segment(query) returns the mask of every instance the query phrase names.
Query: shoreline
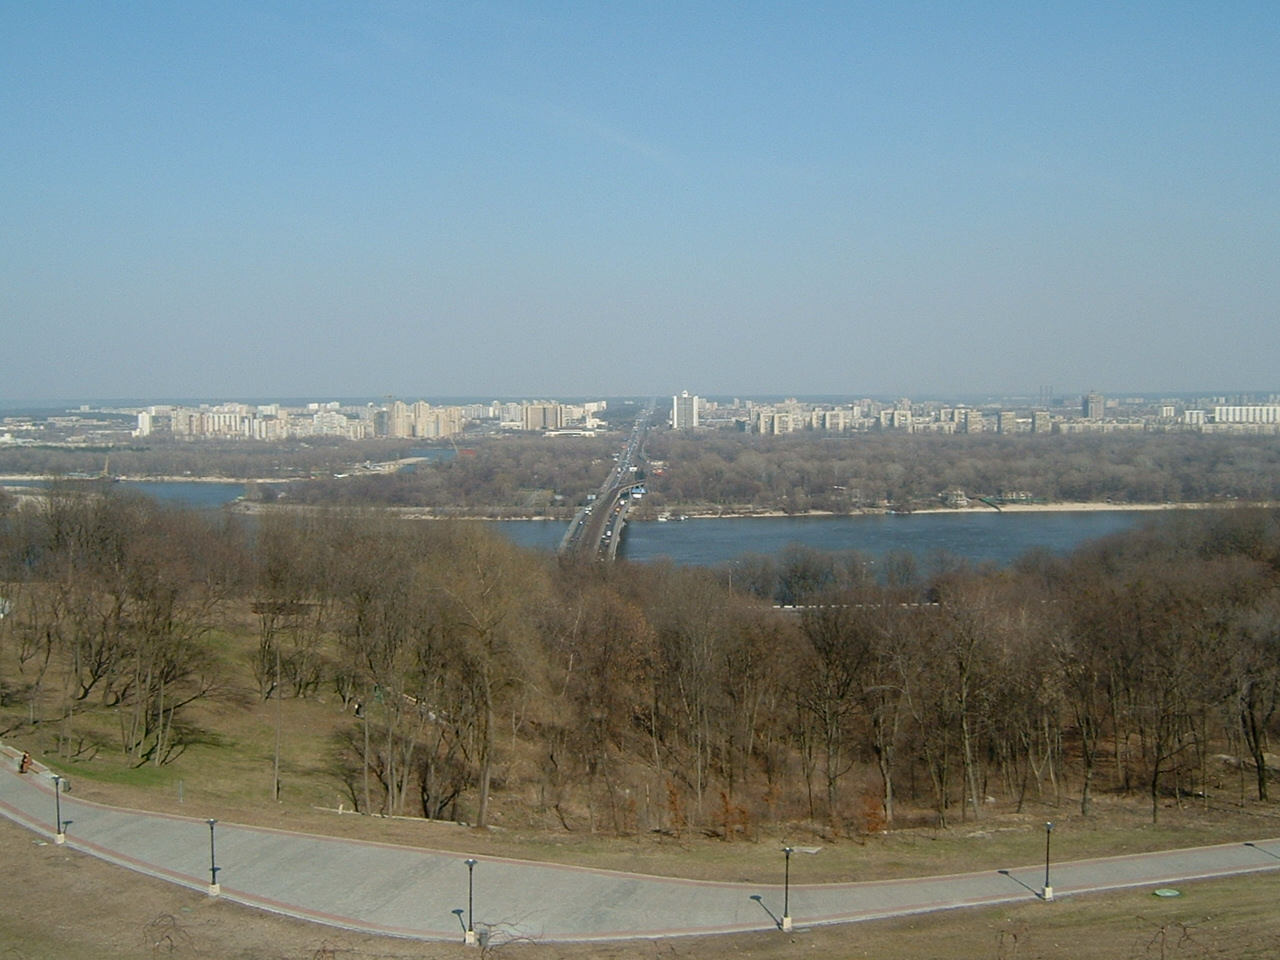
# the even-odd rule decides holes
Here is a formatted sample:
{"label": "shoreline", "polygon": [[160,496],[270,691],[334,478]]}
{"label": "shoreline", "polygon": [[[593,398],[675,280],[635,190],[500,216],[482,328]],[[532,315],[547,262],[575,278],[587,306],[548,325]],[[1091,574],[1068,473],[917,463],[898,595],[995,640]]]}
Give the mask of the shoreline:
{"label": "shoreline", "polygon": [[[1148,512],[1255,507],[1265,508],[1275,506],[1268,502],[1258,503],[1222,502],[1146,503],[1072,502],[1059,501],[1048,503],[1022,503],[1002,504],[999,509],[986,505],[959,507],[932,506],[900,512],[901,515],[985,513],[1084,512]],[[682,515],[689,520],[714,519],[790,518],[846,516],[850,517],[900,515],[887,509],[868,509],[842,514],[831,511],[812,510],[801,513],[773,510],[713,513],[689,511]],[[633,518],[628,522],[656,522],[656,518]]]}
{"label": "shoreline", "polygon": [[[969,505],[953,507],[933,505],[901,511],[902,515],[924,514],[1011,513],[1159,512],[1240,508],[1275,508],[1275,503],[1230,501],[1142,503],[1083,501],[1058,501],[1038,503],[1008,503],[997,506],[974,500]],[[841,513],[823,510],[793,512],[777,509],[752,509],[748,504],[735,507],[710,509],[693,507],[680,511],[683,520],[727,519],[885,516],[900,513],[888,508],[871,508]],[[464,515],[434,512],[430,508],[368,504],[356,509],[385,509],[406,519],[481,520],[496,522],[571,522],[571,517],[566,519],[546,516],[496,516],[484,513]],[[260,479],[178,476],[136,477],[119,476],[103,479],[142,485],[152,483],[197,483],[231,485],[281,485],[293,482],[287,479]],[[0,479],[0,490],[17,497],[36,496],[28,485],[68,479],[64,477],[40,475],[2,475]],[[271,509],[326,509],[324,504],[298,504],[286,500],[267,503],[242,500],[234,503],[241,512],[256,513]],[[642,517],[632,515],[628,523],[658,523],[658,516]],[[75,478],[72,482],[92,482],[101,478]],[[351,506],[334,504],[335,508]]]}
{"label": "shoreline", "polygon": [[18,485],[34,483],[46,483],[55,481],[86,482],[102,481],[136,483],[140,484],[158,483],[259,484],[284,484],[307,478],[230,478],[214,476],[136,476],[122,475],[69,477],[65,475],[0,475],[0,485]]}
{"label": "shoreline", "polygon": [[[788,519],[914,515],[964,514],[970,512],[991,514],[1008,513],[1164,512],[1249,507],[1269,508],[1276,505],[1269,503],[1209,502],[1149,504],[1089,502],[1056,502],[1052,503],[1002,505],[999,510],[987,505],[963,507],[930,507],[911,510],[899,514],[887,509],[868,509],[846,513],[817,510],[795,513],[779,510],[743,510],[739,512],[687,512],[680,521],[673,518],[670,522],[705,520]],[[435,512],[421,507],[372,504],[355,509],[383,509],[404,519],[504,522],[542,522],[569,523],[573,517],[562,518],[543,516],[495,516],[491,514],[461,515]],[[267,503],[240,501],[234,506],[242,512],[253,513],[274,509],[316,510],[341,509],[350,505],[300,504],[286,500]],[[630,516],[627,523],[657,523],[657,517]]]}
{"label": "shoreline", "polygon": [[922,513],[961,513],[970,511],[1018,513],[1033,512],[1052,512],[1167,511],[1217,509],[1244,505],[1264,507],[1272,505],[1267,503],[1245,504],[1234,502],[1141,503],[1079,502],[1052,502],[1048,503],[1019,503],[1001,504],[998,510],[988,505],[953,508],[926,508],[911,512]]}

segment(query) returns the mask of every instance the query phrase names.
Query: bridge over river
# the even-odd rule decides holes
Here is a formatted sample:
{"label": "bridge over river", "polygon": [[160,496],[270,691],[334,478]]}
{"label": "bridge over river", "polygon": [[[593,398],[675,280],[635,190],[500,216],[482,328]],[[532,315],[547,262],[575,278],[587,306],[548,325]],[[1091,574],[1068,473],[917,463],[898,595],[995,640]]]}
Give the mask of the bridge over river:
{"label": "bridge over river", "polygon": [[579,509],[560,543],[559,552],[560,556],[611,561],[615,558],[626,520],[626,515],[636,490],[643,488],[643,480],[637,480],[643,456],[643,446],[654,410],[655,402],[651,401],[637,418],[627,442],[617,456],[617,462],[591,502]]}

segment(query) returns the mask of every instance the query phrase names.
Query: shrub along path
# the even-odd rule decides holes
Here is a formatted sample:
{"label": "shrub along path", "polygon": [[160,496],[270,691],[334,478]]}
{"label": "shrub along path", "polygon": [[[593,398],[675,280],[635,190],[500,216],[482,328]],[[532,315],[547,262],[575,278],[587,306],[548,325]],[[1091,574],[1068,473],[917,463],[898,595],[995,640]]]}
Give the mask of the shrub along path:
{"label": "shrub along path", "polygon": [[[108,807],[61,794],[61,814],[67,847],[197,890],[209,889],[211,867],[216,866],[221,897],[262,909],[352,930],[430,940],[462,940],[469,908],[480,936],[558,941],[639,938],[765,930],[779,926],[786,904],[796,926],[836,923],[961,907],[1037,899],[1045,879],[1044,863],[958,875],[843,884],[773,886],[681,880],[491,857],[476,857],[470,903],[467,864],[458,854],[302,834],[251,826],[208,821]],[[1051,864],[1051,880],[1055,896],[1280,869],[1280,839]],[[18,756],[6,747],[0,781],[0,814],[53,840],[58,817],[53,778],[42,766],[20,775]],[[803,859],[792,859],[793,875],[803,874]]]}

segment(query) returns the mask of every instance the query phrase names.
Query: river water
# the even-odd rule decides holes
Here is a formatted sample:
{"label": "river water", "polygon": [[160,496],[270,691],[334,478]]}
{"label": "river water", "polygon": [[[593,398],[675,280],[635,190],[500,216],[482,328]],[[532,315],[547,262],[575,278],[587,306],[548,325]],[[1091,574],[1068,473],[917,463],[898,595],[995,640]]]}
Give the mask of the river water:
{"label": "river water", "polygon": [[[795,544],[823,551],[859,551],[875,559],[893,551],[911,552],[923,566],[944,553],[975,563],[1007,564],[1037,547],[1063,555],[1085,542],[1137,526],[1154,515],[1143,511],[1017,512],[999,513],[989,510],[959,512],[886,515],[731,518],[698,518],[685,521],[630,523],[626,526],[619,556],[631,561],[646,562],[666,557],[679,564],[719,565],[749,554],[778,555]],[[120,486],[164,499],[202,507],[218,507],[243,495],[244,484],[207,482],[125,483]],[[565,531],[563,521],[509,521],[490,524],[518,545],[532,549],[556,550]]]}
{"label": "river water", "polygon": [[[719,565],[748,554],[777,555],[796,544],[822,551],[858,551],[875,558],[897,551],[912,553],[923,566],[944,553],[975,563],[1006,565],[1035,548],[1064,555],[1085,542],[1131,528],[1154,516],[1150,511],[1000,512],[996,511],[886,515],[733,518],[729,519],[699,518],[686,521],[627,523],[618,555],[637,563],[666,558],[680,564]],[[556,549],[565,527],[562,523],[534,521],[498,524],[516,543],[533,548]]]}

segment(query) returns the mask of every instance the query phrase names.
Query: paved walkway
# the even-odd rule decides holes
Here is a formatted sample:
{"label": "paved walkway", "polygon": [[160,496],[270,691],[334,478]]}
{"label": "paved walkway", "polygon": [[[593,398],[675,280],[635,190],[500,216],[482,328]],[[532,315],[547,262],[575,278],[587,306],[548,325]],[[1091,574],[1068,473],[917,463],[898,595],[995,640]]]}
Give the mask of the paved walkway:
{"label": "paved walkway", "polygon": [[[467,867],[459,854],[321,837],[229,823],[216,823],[214,852],[222,897],[267,910],[355,930],[430,940],[461,940],[467,906]],[[474,920],[477,931],[545,940],[597,940],[752,931],[776,929],[783,911],[783,890],[776,886],[688,881],[481,856],[474,868]],[[826,885],[791,884],[788,902],[795,926],[825,924],[1039,898],[1045,867],[1040,865],[951,876]],[[210,881],[210,830],[207,821],[109,807],[61,795],[66,846],[156,877],[207,892]],[[1280,839],[1057,864],[1051,869],[1055,896],[1280,869]],[[41,767],[20,776],[11,749],[0,755],[0,814],[52,839],[57,815],[52,777]]]}

